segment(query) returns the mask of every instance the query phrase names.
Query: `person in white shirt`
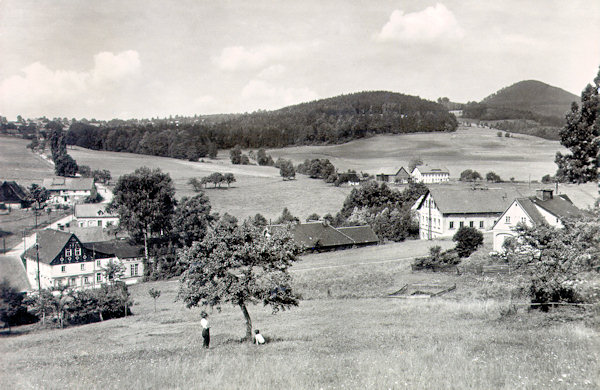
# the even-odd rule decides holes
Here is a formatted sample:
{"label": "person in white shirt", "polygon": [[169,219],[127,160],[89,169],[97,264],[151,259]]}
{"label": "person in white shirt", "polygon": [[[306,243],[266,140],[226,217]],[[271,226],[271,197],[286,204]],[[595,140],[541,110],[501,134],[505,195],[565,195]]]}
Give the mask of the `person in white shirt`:
{"label": "person in white shirt", "polygon": [[256,332],[255,333],[254,338],[255,342],[257,345],[261,345],[265,343],[265,340],[263,336],[261,335],[259,330],[258,329],[254,331]]}
{"label": "person in white shirt", "polygon": [[203,343],[204,348],[209,348],[210,338],[210,334],[209,329],[210,329],[208,320],[207,319],[208,315],[204,310],[201,314],[202,319],[201,319],[200,323],[202,327],[202,331]]}

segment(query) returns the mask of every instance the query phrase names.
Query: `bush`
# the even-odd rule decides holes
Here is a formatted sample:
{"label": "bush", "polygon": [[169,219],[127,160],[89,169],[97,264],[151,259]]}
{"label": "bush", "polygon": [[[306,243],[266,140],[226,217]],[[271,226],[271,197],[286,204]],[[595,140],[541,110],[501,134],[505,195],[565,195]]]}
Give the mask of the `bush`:
{"label": "bush", "polygon": [[467,169],[460,173],[460,181],[465,181],[472,182],[477,180],[481,180],[482,178],[481,174],[479,172],[471,170],[472,169]]}
{"label": "bush", "polygon": [[459,257],[469,257],[477,248],[483,244],[483,234],[474,228],[468,227],[461,227],[456,233],[453,238],[453,241],[457,242],[455,249]]}
{"label": "bush", "polygon": [[455,250],[452,249],[442,252],[440,246],[435,246],[430,248],[430,252],[429,256],[417,258],[413,261],[412,268],[415,270],[438,270],[453,267],[460,263],[460,258]]}

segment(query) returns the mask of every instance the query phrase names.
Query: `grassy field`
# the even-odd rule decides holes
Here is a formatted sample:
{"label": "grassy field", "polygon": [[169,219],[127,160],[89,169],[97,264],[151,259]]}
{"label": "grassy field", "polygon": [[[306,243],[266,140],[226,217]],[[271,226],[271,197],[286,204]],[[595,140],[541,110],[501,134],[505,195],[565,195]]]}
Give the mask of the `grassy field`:
{"label": "grassy field", "polygon": [[[408,256],[415,255],[425,249],[406,243],[303,256],[292,270],[296,288],[305,298],[297,308],[273,316],[267,308],[256,306],[249,308],[255,325],[266,337],[269,343],[260,347],[239,343],[244,331],[242,315],[237,308],[225,306],[222,311],[211,311],[211,350],[202,350],[199,320],[200,309],[186,309],[181,302],[175,302],[178,281],[155,282],[133,286],[132,291],[136,304],[131,317],[62,330],[48,329],[0,339],[0,387],[17,389],[36,388],[170,388],[247,389],[283,388],[298,389],[342,388],[479,389],[597,389],[599,385],[600,344],[598,318],[564,310],[545,314],[521,310],[510,316],[500,314],[508,305],[509,279],[410,272]],[[409,281],[456,283],[456,291],[432,300],[385,298]],[[156,314],[147,291],[153,287],[162,291]],[[330,294],[325,293],[323,283],[329,283]]]}
{"label": "grassy field", "polygon": [[53,166],[38,155],[30,151],[26,146],[30,141],[12,137],[0,136],[0,171],[0,180],[17,181],[19,184],[27,186],[33,183],[41,184],[42,179],[53,175]]}

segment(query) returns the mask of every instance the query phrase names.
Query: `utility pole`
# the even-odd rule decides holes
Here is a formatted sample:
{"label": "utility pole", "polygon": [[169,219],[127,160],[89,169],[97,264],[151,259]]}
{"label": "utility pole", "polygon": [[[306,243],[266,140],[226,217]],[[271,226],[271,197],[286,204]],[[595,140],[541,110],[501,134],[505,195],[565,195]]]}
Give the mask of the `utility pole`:
{"label": "utility pole", "polygon": [[39,292],[41,298],[41,287],[40,272],[39,253],[39,246],[37,242],[37,233],[36,235],[36,243],[35,245],[36,249],[36,253],[37,271],[38,291]]}

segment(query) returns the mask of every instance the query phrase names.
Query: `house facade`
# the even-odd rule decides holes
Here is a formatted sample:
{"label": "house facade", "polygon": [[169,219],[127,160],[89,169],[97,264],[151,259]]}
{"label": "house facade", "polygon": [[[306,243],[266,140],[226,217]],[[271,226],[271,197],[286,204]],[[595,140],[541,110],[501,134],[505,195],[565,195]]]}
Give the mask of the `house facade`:
{"label": "house facade", "polygon": [[[110,262],[117,262],[122,265],[124,272],[119,279],[128,284],[137,282],[143,276],[143,248],[126,244],[106,242],[84,244],[74,234],[55,230],[42,230],[36,236],[37,244],[27,250],[24,254],[27,276],[32,289],[65,286],[76,289],[95,288],[107,282],[104,269]],[[118,246],[127,246],[126,251]]]}
{"label": "house facade", "polygon": [[516,236],[515,229],[518,224],[523,224],[529,227],[544,224],[557,228],[562,228],[564,220],[581,216],[582,212],[576,207],[566,195],[562,195],[554,196],[553,190],[537,190],[536,196],[519,198],[515,199],[503,213],[493,227],[493,250],[497,252],[502,252],[504,243],[507,238]]}
{"label": "house facade", "polygon": [[93,178],[73,178],[55,177],[53,178],[44,179],[42,186],[46,188],[50,194],[49,202],[53,204],[68,205],[72,205],[83,202],[86,197],[90,196],[95,187]]}
{"label": "house facade", "polygon": [[419,238],[427,240],[448,237],[452,237],[462,227],[471,227],[483,231],[490,231],[508,205],[516,198],[523,195],[513,189],[488,189],[480,188],[476,189],[465,187],[435,186],[419,199],[413,207],[419,223]]}
{"label": "house facade", "polygon": [[0,204],[3,205],[10,210],[11,209],[18,209],[25,208],[29,207],[31,202],[26,191],[14,181],[4,181],[0,186]]}
{"label": "house facade", "polygon": [[416,182],[428,184],[436,183],[440,183],[449,181],[450,174],[447,168],[443,167],[435,167],[427,165],[420,165],[415,167],[411,173],[412,179]]}
{"label": "house facade", "polygon": [[105,228],[109,226],[117,226],[119,223],[119,218],[117,214],[106,211],[106,204],[99,203],[97,204],[76,204],[74,207],[74,217],[75,219],[73,223],[77,226],[82,228],[91,227],[100,227]]}

